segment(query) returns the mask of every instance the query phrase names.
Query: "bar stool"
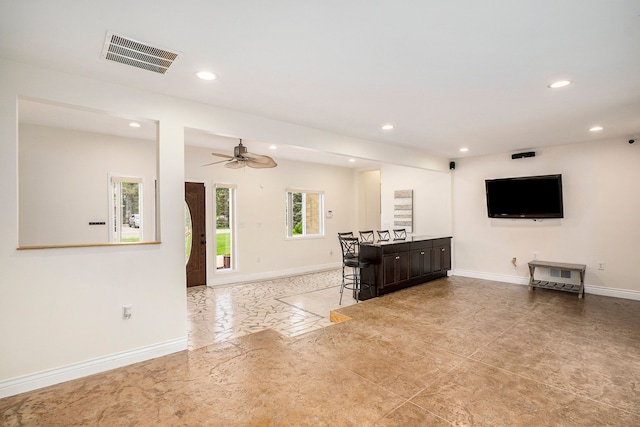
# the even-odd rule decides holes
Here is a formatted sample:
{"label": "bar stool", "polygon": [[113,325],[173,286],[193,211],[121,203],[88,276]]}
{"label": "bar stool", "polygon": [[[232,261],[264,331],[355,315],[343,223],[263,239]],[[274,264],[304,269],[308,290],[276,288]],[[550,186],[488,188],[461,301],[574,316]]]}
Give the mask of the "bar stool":
{"label": "bar stool", "polygon": [[[339,232],[338,234],[337,232],[339,241],[341,241],[342,238],[352,238],[354,237],[354,233],[351,231],[347,232]],[[344,255],[344,252],[343,254],[343,259],[342,272],[343,278],[345,274]]]}
{"label": "bar stool", "polygon": [[[341,303],[344,289],[354,290],[356,294],[356,302],[359,302],[360,291],[362,287],[365,287],[370,290],[372,285],[361,283],[361,269],[369,267],[370,264],[366,261],[359,259],[359,242],[358,238],[352,237],[338,237],[342,247],[343,263],[343,271],[339,306]],[[346,274],[345,268],[351,268],[351,272]]]}
{"label": "bar stool", "polygon": [[361,242],[374,243],[374,234],[373,230],[368,230],[366,231],[359,231],[360,239]]}
{"label": "bar stool", "polygon": [[389,230],[378,230],[377,232],[378,236],[378,240],[379,242],[384,241],[389,241],[390,239],[390,235]]}
{"label": "bar stool", "polygon": [[405,240],[407,236],[406,233],[406,229],[402,228],[404,229],[395,229],[393,230],[394,236],[394,240]]}

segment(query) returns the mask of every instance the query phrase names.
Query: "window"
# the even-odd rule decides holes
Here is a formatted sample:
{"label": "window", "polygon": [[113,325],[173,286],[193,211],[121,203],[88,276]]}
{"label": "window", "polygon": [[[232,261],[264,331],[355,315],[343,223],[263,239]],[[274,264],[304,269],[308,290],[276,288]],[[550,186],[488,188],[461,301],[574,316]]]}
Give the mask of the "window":
{"label": "window", "polygon": [[235,265],[234,233],[235,215],[235,186],[226,184],[215,184],[215,222],[216,270],[232,269]]}
{"label": "window", "polygon": [[193,225],[191,219],[191,213],[188,205],[185,200],[184,204],[185,216],[185,265],[187,265],[189,261],[191,255],[192,245],[193,229]]}
{"label": "window", "polygon": [[143,224],[141,207],[142,195],[142,182],[141,178],[111,177],[111,210],[110,221],[112,221],[111,228],[111,242],[138,242],[142,241],[142,228]]}
{"label": "window", "polygon": [[286,195],[286,227],[287,237],[320,236],[324,236],[324,226],[322,213],[324,210],[324,193],[320,191],[306,190],[287,190]]}

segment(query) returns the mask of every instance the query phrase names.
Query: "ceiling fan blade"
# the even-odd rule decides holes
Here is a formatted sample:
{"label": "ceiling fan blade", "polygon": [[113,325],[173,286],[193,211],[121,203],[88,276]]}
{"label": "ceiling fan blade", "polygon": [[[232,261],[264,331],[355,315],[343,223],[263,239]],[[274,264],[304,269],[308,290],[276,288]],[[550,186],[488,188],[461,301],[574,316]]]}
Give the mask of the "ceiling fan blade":
{"label": "ceiling fan blade", "polygon": [[245,163],[245,161],[240,161],[236,159],[234,159],[225,164],[226,169],[227,168],[236,169],[242,168],[247,165]]}
{"label": "ceiling fan blade", "polygon": [[268,157],[269,156],[261,155],[247,152],[243,154],[243,157],[254,160],[259,161],[260,159]]}
{"label": "ceiling fan blade", "polygon": [[211,153],[213,156],[222,157],[229,159],[233,159],[233,156],[227,155],[228,154],[216,153]]}
{"label": "ceiling fan blade", "polygon": [[260,159],[260,161],[256,161],[252,159],[247,160],[247,166],[254,168],[272,168],[277,166],[277,164],[274,160],[267,156],[264,157],[266,157],[266,161],[265,163],[265,159]]}
{"label": "ceiling fan blade", "polygon": [[203,167],[206,166],[213,165],[225,162],[228,162],[232,160],[233,159],[224,159],[226,160],[222,160],[206,164],[202,165]]}
{"label": "ceiling fan blade", "polygon": [[269,156],[250,153],[245,153],[244,157],[245,157],[255,162],[267,164],[275,163],[273,159]]}

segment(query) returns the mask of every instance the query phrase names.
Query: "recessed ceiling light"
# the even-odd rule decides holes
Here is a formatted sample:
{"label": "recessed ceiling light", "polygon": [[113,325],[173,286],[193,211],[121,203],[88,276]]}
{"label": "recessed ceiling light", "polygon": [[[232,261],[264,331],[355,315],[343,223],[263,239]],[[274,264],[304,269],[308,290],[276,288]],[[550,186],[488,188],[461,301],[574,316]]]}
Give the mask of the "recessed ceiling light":
{"label": "recessed ceiling light", "polygon": [[468,152],[469,150],[468,148],[464,147],[465,148],[460,148],[459,151],[462,152]]}
{"label": "recessed ceiling light", "polygon": [[355,161],[355,159],[351,158],[348,160],[350,163],[354,163]]}
{"label": "recessed ceiling light", "polygon": [[385,130],[391,130],[395,127],[391,124],[386,124],[382,126],[382,129]]}
{"label": "recessed ceiling light", "polygon": [[565,87],[571,84],[572,82],[568,80],[560,80],[562,81],[557,81],[552,83],[548,85],[548,88],[553,88],[553,89]]}
{"label": "recessed ceiling light", "polygon": [[135,128],[139,128],[142,126],[139,123],[135,122],[131,122],[130,121],[129,126]]}
{"label": "recessed ceiling light", "polygon": [[217,78],[217,77],[214,73],[206,71],[202,71],[197,73],[196,72],[197,77],[204,80],[213,80]]}
{"label": "recessed ceiling light", "polygon": [[601,126],[594,126],[590,128],[589,131],[594,132],[602,131],[604,128]]}
{"label": "recessed ceiling light", "polygon": [[274,150],[278,149],[277,148],[277,146],[275,145],[271,145],[270,144],[269,149]]}

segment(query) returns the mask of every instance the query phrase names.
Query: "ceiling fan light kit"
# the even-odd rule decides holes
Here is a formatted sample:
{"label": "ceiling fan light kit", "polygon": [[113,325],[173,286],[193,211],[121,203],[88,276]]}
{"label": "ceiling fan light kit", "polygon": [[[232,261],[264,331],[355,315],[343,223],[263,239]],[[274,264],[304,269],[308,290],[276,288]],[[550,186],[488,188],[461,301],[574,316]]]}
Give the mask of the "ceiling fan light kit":
{"label": "ceiling fan light kit", "polygon": [[242,143],[242,139],[240,139],[239,145],[235,147],[233,156],[220,153],[211,153],[213,156],[226,158],[226,160],[210,163],[202,166],[207,166],[226,162],[224,166],[233,169],[239,169],[247,166],[253,168],[272,168],[277,166],[277,164],[270,156],[249,153],[247,149]]}

